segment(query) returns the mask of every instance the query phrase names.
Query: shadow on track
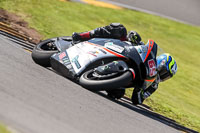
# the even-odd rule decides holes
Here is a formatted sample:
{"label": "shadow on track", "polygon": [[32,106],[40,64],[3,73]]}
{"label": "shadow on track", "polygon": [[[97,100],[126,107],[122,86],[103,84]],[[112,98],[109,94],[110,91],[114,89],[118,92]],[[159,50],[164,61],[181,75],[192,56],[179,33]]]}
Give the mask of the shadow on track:
{"label": "shadow on track", "polygon": [[151,118],[160,122],[164,124],[174,128],[181,131],[189,133],[198,133],[198,132],[183,126],[177,123],[176,122],[175,120],[168,118],[162,115],[151,111],[147,105],[141,104],[143,105],[138,105],[136,106],[134,105],[129,101],[125,99],[116,100],[108,97],[105,93],[101,92],[93,92],[101,96],[123,106],[127,108],[143,115],[147,117]]}

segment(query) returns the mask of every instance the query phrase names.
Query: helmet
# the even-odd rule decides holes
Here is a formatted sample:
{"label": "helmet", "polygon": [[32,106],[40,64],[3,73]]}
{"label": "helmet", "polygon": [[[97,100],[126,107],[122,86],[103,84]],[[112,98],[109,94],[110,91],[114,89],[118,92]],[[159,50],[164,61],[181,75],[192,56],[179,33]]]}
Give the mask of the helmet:
{"label": "helmet", "polygon": [[169,54],[168,53],[164,53],[157,57],[157,66],[158,72],[160,76],[160,80],[163,81],[164,81],[170,78],[174,75],[176,74],[177,70],[177,66],[176,62],[173,57]]}

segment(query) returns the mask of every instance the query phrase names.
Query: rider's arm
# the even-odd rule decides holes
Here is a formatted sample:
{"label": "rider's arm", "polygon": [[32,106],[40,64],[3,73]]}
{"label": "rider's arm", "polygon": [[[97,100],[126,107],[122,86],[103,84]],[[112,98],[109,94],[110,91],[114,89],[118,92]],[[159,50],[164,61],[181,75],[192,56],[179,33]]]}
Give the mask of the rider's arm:
{"label": "rider's arm", "polygon": [[104,27],[100,27],[88,32],[78,33],[73,33],[72,37],[74,41],[84,41],[88,40],[92,38],[109,38],[120,39],[122,41],[126,41],[127,31],[126,29],[122,24],[118,23],[112,23],[109,25]]}
{"label": "rider's arm", "polygon": [[124,40],[126,40],[127,32],[126,28],[121,24],[119,23],[111,23],[110,25],[103,27],[97,28],[94,30],[90,31],[92,37],[96,37],[109,38],[119,39],[123,41]]}

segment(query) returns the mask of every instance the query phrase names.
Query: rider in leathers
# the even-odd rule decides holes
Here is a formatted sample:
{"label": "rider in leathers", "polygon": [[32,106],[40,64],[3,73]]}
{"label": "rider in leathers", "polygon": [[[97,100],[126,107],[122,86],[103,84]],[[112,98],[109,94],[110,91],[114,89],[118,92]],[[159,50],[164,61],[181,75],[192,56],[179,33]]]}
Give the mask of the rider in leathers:
{"label": "rider in leathers", "polygon": [[[137,32],[133,31],[130,31],[127,35],[127,31],[126,29],[122,24],[118,23],[112,23],[109,25],[104,27],[100,27],[95,29],[88,32],[78,33],[73,33],[72,38],[74,43],[81,41],[85,41],[90,39],[93,38],[109,38],[118,39],[122,41],[128,41],[134,44],[139,45],[143,45],[141,42],[141,38],[139,34]],[[145,90],[138,88],[133,90],[132,99],[133,104],[140,104],[148,97],[154,92],[155,92],[158,87],[158,85],[160,81],[159,76],[158,77],[153,83],[153,84],[146,89]]]}

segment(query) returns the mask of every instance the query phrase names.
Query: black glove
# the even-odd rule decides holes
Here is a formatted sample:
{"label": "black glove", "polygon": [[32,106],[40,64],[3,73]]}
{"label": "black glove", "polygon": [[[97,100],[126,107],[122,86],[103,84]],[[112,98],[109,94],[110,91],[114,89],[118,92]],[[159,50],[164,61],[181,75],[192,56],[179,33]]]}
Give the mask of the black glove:
{"label": "black glove", "polygon": [[72,36],[72,40],[74,44],[75,44],[81,41],[81,37],[78,33],[74,32],[73,32]]}
{"label": "black glove", "polygon": [[127,36],[128,41],[133,42],[131,43],[139,44],[141,40],[141,38],[139,34],[135,31],[130,31]]}

